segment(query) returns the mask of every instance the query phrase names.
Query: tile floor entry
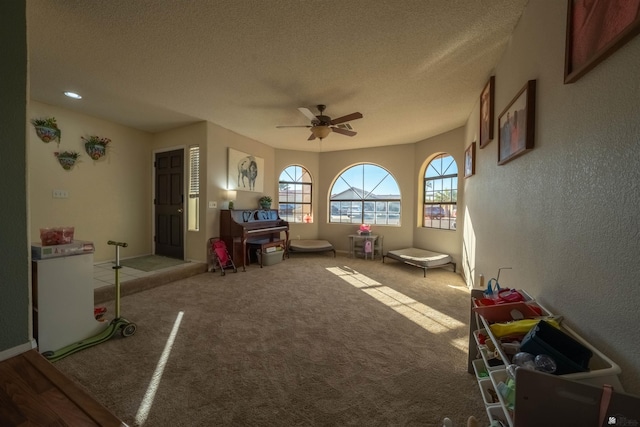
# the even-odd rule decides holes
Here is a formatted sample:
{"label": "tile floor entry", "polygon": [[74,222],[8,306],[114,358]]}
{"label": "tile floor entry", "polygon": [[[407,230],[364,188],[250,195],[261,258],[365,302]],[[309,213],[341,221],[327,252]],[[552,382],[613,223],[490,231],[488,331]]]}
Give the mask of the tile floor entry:
{"label": "tile floor entry", "polygon": [[[94,264],[93,271],[93,281],[94,289],[109,285],[115,284],[115,271],[113,268],[115,262],[103,262],[105,263]],[[160,270],[147,272],[127,267],[121,267],[119,274],[121,284],[129,280],[130,280],[155,274],[164,270]]]}

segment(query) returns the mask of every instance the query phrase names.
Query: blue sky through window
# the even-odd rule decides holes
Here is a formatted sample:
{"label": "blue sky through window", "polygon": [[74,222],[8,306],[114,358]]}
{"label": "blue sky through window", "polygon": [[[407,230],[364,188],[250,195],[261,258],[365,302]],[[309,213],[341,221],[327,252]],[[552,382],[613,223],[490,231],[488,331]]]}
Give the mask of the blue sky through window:
{"label": "blue sky through window", "polygon": [[378,166],[369,164],[361,164],[352,167],[344,171],[335,182],[332,188],[332,196],[341,193],[353,187],[359,189],[364,190],[365,195],[372,194],[379,196],[382,195],[386,196],[391,195],[400,196],[400,191],[396,181],[388,171]]}

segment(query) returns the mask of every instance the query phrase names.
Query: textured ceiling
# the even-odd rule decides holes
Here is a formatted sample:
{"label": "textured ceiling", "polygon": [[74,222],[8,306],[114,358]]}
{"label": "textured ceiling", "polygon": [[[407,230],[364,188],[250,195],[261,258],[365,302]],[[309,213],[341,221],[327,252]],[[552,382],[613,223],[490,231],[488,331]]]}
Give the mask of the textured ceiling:
{"label": "textured ceiling", "polygon": [[[68,108],[145,131],[158,132],[204,119],[272,147],[308,151],[327,151],[411,143],[463,126],[502,53],[528,0],[120,0],[98,1],[76,0],[28,0],[27,7],[31,99]],[[350,123],[358,135],[349,137],[333,133],[323,140],[307,141],[310,131],[305,128],[276,129],[276,125],[307,125],[310,121],[296,108],[305,106],[316,113],[316,104],[327,104],[326,115],[336,118],[359,110],[365,117]],[[65,90],[79,91],[84,98],[78,102],[62,96]]]}

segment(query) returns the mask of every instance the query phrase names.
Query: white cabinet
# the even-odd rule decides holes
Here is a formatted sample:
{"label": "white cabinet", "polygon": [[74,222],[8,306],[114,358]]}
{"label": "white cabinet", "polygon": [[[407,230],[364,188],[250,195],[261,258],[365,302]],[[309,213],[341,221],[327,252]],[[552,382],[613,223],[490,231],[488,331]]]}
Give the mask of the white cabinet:
{"label": "white cabinet", "polygon": [[[511,357],[491,331],[490,324],[485,318],[474,311],[474,299],[480,299],[483,295],[483,290],[473,289],[471,295],[470,328],[469,339],[468,372],[475,374],[488,416],[491,421],[499,420],[511,427],[514,427],[514,415],[518,408],[512,411],[507,408],[504,400],[498,391],[500,383],[506,383],[508,377],[506,368],[511,362]],[[599,386],[610,383],[618,392],[623,390],[618,377],[621,371],[620,367],[585,340],[564,324],[561,324],[561,329],[570,336],[590,350],[593,354],[589,362],[589,371],[560,375],[564,378]],[[495,350],[489,350],[486,345],[482,344],[481,336],[487,337],[495,346]],[[549,311],[541,306],[545,315],[550,315]]]}
{"label": "white cabinet", "polygon": [[38,352],[54,351],[94,335],[105,329],[108,323],[96,321],[94,315],[93,258],[92,252],[83,254],[32,261],[32,279],[33,319],[34,337],[38,344]]}

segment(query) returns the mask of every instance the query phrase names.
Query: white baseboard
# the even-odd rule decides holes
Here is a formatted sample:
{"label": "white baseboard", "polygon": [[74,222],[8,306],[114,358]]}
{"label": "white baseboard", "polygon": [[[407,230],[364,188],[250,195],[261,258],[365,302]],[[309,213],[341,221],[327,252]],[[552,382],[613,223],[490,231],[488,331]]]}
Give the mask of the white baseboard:
{"label": "white baseboard", "polygon": [[0,352],[0,361],[2,361],[13,357],[37,347],[37,344],[35,340],[31,340],[31,341],[15,347],[5,350]]}

